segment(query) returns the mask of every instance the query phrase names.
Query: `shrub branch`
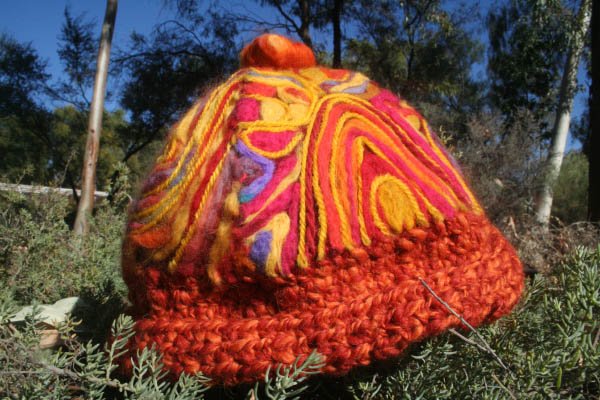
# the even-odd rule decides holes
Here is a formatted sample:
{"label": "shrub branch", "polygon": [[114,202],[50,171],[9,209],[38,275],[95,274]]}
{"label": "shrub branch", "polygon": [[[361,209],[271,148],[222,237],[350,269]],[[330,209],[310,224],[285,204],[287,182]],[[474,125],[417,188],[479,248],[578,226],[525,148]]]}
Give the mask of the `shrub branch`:
{"label": "shrub branch", "polygon": [[421,277],[417,277],[421,283],[431,294],[431,295],[456,317],[459,319],[461,323],[471,330],[481,342],[480,344],[458,333],[456,330],[452,329],[451,332],[456,335],[467,343],[473,345],[492,356],[498,363],[501,367],[513,375],[510,370],[502,360],[495,352],[488,343],[472,325],[467,321],[447,303],[439,296],[436,293]]}

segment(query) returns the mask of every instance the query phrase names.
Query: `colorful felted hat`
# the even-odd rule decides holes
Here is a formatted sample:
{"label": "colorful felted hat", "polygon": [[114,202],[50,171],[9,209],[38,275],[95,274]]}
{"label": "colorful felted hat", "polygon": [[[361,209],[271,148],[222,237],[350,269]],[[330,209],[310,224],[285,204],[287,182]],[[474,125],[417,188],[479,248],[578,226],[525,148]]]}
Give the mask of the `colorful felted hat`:
{"label": "colorful felted hat", "polygon": [[453,161],[419,114],[408,104],[359,73],[317,66],[309,48],[277,35],[263,35],[242,51],[242,68],[206,97],[198,101],[172,129],[167,144],[132,206],[123,247],[123,276],[129,288],[137,330],[130,343],[131,351],[153,345],[162,353],[165,366],[174,374],[201,372],[220,384],[231,385],[260,379],[271,365],[290,364],[316,350],[326,359],[323,373],[342,374],[357,366],[399,356],[408,345],[462,324],[434,295],[432,291],[474,326],[497,319],[512,310],[523,288],[523,270],[514,249],[486,217]]}

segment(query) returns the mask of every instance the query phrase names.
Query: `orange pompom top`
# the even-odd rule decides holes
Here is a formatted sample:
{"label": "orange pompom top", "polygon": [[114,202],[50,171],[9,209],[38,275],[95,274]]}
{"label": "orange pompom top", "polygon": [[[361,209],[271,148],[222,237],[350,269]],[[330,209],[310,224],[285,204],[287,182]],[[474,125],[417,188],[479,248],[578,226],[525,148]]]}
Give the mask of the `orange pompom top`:
{"label": "orange pompom top", "polygon": [[242,67],[269,67],[277,69],[302,68],[315,66],[316,62],[314,54],[310,48],[303,43],[299,42],[295,42],[283,36],[272,34],[264,34],[255,39],[243,49],[240,55]]}

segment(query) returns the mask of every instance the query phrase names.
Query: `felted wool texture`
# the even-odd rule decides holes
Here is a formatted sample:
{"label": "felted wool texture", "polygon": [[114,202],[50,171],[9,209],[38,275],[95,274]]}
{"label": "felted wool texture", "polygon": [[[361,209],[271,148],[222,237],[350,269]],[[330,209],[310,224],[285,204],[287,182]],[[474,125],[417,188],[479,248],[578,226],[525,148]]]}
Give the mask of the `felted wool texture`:
{"label": "felted wool texture", "polygon": [[315,349],[326,358],[323,373],[342,375],[354,367],[398,356],[412,343],[462,324],[428,291],[423,282],[475,327],[508,313],[517,302],[523,287],[523,269],[513,248],[487,218],[452,159],[416,109],[359,73],[316,66],[312,52],[305,46],[274,34],[257,37],[242,53],[243,68],[194,105],[172,129],[164,149],[131,208],[123,248],[123,272],[136,321],[136,334],[130,341],[130,355],[147,346],[156,346],[172,375],[202,372],[218,384],[232,385],[262,379],[268,368],[306,358]]}

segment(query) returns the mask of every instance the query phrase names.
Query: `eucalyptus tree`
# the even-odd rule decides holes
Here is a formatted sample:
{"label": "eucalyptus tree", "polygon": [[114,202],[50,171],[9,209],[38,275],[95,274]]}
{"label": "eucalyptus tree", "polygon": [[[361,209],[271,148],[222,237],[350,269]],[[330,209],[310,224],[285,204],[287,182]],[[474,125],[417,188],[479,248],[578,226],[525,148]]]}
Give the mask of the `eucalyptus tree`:
{"label": "eucalyptus tree", "polygon": [[[589,27],[591,0],[580,0],[575,3],[557,0],[548,1],[536,0],[511,0],[504,5],[493,10],[488,17],[488,27],[490,46],[488,69],[490,77],[490,96],[493,105],[501,110],[505,121],[502,137],[511,135],[518,124],[517,120],[524,109],[532,114],[537,121],[530,135],[539,138],[541,153],[545,153],[545,143],[550,143],[545,164],[540,171],[536,186],[536,199],[535,210],[536,220],[544,226],[549,222],[552,200],[552,189],[559,174],[570,124],[572,102],[577,90],[577,70]],[[532,159],[541,155],[531,154]]]}
{"label": "eucalyptus tree", "polygon": [[96,186],[96,166],[98,158],[105,96],[111,45],[117,10],[117,0],[107,0],[107,4],[98,53],[93,96],[90,107],[87,135],[82,171],[81,197],[78,204],[77,213],[73,229],[74,233],[79,236],[88,234],[89,228],[89,218],[94,206],[94,194]]}
{"label": "eucalyptus tree", "polygon": [[577,74],[579,62],[590,23],[592,0],[582,0],[578,11],[576,20],[571,32],[567,54],[562,75],[558,104],[556,108],[554,125],[552,131],[551,144],[549,152],[545,174],[535,210],[537,223],[548,225],[551,213],[553,196],[553,188],[559,175],[564,155],[571,118],[571,112],[577,84]]}

